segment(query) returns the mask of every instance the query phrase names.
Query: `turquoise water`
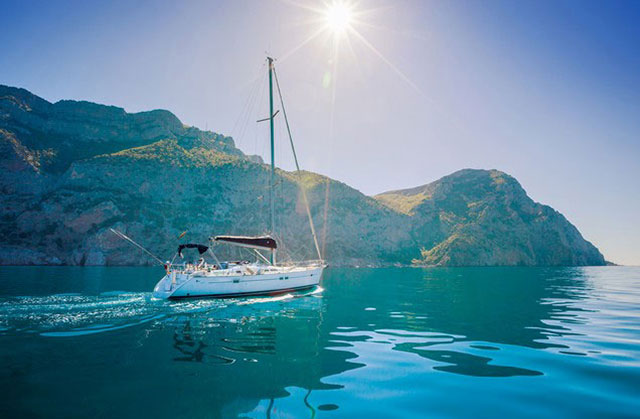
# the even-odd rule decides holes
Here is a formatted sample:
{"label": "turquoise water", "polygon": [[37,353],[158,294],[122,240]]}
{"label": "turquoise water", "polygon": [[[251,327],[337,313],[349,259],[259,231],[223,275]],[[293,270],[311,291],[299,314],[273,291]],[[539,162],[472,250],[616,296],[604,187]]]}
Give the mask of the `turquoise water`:
{"label": "turquoise water", "polygon": [[0,417],[314,417],[519,416],[638,416],[640,412],[640,268],[614,267],[583,268],[327,269],[321,288],[306,293],[267,298],[167,302],[151,300],[150,291],[163,270],[149,268],[2,267],[0,275]]}

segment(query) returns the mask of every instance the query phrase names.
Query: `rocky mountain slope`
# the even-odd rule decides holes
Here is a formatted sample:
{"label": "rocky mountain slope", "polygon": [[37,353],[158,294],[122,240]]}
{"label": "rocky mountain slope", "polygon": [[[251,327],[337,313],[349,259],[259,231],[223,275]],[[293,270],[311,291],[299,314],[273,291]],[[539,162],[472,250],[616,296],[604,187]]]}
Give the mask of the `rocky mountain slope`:
{"label": "rocky mountain slope", "polygon": [[[212,234],[261,234],[268,230],[268,169],[258,157],[242,154],[231,138],[185,126],[171,112],[159,110],[130,114],[116,107],[73,101],[50,103],[22,89],[0,86],[0,208],[0,264],[143,264],[151,261],[108,231],[116,227],[166,259],[174,253],[180,232],[189,231],[183,240],[203,242]],[[332,264],[367,264],[418,263],[432,265],[571,265],[604,264],[604,258],[561,214],[528,198],[516,180],[498,171],[461,171],[423,187],[369,197],[342,183],[308,172],[298,174],[277,170],[277,231],[285,246],[282,253],[292,257],[314,257],[313,245],[300,192],[300,184],[307,190],[315,223],[322,239],[326,231],[326,257]],[[328,217],[324,219],[325,192],[328,182],[330,193]]]}
{"label": "rocky mountain slope", "polygon": [[515,178],[496,170],[478,170],[466,169],[454,173],[432,183],[415,188],[384,193],[375,197],[391,208],[410,216],[414,240],[423,244],[421,255],[416,262],[421,264],[447,266],[496,265],[600,265],[605,263],[604,258],[595,247],[584,239],[576,228],[561,214],[550,207],[532,201]]}

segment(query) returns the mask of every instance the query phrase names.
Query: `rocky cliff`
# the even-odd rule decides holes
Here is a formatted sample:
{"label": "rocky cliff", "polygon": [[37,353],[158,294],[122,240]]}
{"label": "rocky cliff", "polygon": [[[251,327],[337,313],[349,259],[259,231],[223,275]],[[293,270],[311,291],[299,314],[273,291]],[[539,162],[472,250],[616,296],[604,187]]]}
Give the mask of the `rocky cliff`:
{"label": "rocky cliff", "polygon": [[[229,137],[184,126],[171,112],[159,110],[132,114],[116,107],[73,101],[50,103],[22,89],[0,86],[0,207],[0,264],[71,264],[75,265],[142,264],[151,262],[108,230],[113,226],[147,246],[153,252],[167,258],[174,254],[181,231],[189,230],[183,240],[204,242],[211,234],[261,234],[268,230],[268,169],[258,157],[243,154]],[[308,172],[298,174],[277,170],[277,229],[285,257],[314,257],[314,250],[299,188],[304,187],[308,193],[313,217],[328,259],[333,264],[369,264],[416,263],[434,265],[580,265],[605,263],[603,257],[564,217],[551,208],[532,202],[514,178],[497,171],[461,171],[423,187],[369,197],[342,183]],[[325,190],[331,193],[325,221]]]}

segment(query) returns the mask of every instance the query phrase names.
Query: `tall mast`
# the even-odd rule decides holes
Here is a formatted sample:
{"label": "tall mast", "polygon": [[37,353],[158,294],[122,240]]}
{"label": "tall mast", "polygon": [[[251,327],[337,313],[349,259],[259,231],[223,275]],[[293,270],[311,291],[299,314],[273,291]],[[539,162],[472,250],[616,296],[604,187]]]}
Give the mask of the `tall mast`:
{"label": "tall mast", "polygon": [[[274,189],[275,175],[274,136],[274,122],[273,99],[273,83],[272,79],[273,69],[273,58],[267,56],[269,69],[269,85],[270,127],[270,139],[271,161],[270,191],[270,215],[271,235],[275,235],[275,211],[273,189]],[[271,255],[271,263],[274,264],[274,253],[272,250]]]}

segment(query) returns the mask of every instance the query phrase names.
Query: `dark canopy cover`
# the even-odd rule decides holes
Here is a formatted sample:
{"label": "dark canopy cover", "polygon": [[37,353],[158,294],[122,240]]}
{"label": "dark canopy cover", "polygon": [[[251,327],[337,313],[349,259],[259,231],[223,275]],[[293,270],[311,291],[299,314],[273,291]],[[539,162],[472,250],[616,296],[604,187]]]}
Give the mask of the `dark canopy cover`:
{"label": "dark canopy cover", "polygon": [[219,241],[246,247],[268,249],[276,249],[277,245],[276,241],[272,237],[266,236],[253,237],[235,236],[217,236],[213,239],[216,241]]}
{"label": "dark canopy cover", "polygon": [[197,248],[199,254],[203,254],[204,253],[208,250],[208,246],[203,245],[199,244],[180,244],[178,248],[178,254],[181,258],[183,257],[182,252],[183,249],[188,248]]}

